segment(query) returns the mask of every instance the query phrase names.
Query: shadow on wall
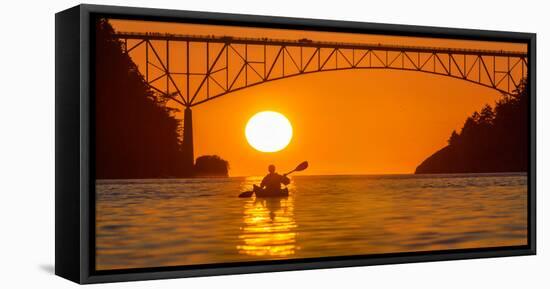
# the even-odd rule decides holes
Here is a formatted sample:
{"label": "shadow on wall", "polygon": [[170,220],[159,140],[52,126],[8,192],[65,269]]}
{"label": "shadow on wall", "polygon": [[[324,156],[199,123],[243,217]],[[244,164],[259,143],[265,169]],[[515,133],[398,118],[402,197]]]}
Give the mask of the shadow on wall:
{"label": "shadow on wall", "polygon": [[55,269],[54,265],[50,264],[42,264],[38,266],[40,267],[39,268],[46,273],[53,275],[55,274]]}

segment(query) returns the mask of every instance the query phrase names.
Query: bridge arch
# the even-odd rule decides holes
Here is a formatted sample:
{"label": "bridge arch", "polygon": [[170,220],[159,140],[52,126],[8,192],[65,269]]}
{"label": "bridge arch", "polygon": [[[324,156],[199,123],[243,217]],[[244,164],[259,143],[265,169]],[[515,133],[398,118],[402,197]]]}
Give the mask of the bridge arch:
{"label": "bridge arch", "polygon": [[289,78],[293,78],[299,76],[312,74],[316,74],[324,72],[338,71],[359,70],[385,70],[404,71],[419,72],[434,75],[453,78],[454,79],[461,80],[488,88],[493,89],[499,92],[504,95],[515,95],[514,91],[518,88],[519,84],[511,81],[510,85],[513,87],[512,92],[508,92],[507,90],[489,85],[491,84],[482,83],[469,79],[453,75],[442,74],[428,71],[419,71],[411,69],[402,69],[387,67],[352,67],[348,68],[341,68],[328,70],[304,72],[297,74],[286,75],[282,77],[264,80],[260,82],[251,83],[246,86],[237,87],[225,92],[211,96],[205,99],[199,100],[191,104],[190,108],[226,95],[234,92],[253,87],[270,82],[281,80]]}
{"label": "bridge arch", "polygon": [[[142,73],[150,87],[161,95],[170,98],[187,107],[196,106],[232,92],[267,82],[311,73],[355,69],[379,69],[413,71],[427,73],[459,79],[493,89],[508,95],[514,94],[522,79],[527,76],[527,53],[520,52],[391,45],[311,41],[307,39],[291,40],[224,37],[149,33],[126,33],[122,32],[114,35],[122,41],[125,52],[132,56],[131,52],[140,47],[145,47],[145,53],[141,55],[143,66]],[[180,54],[187,66],[182,72],[170,68],[171,59]],[[203,67],[201,72],[192,71],[191,62],[198,59]],[[194,45],[200,45],[199,52],[189,48]],[[170,47],[178,44],[184,48],[179,50]],[[161,42],[164,49],[162,53],[158,46]],[[150,77],[152,70],[156,70],[156,75]],[[260,54],[252,55],[253,48]]]}

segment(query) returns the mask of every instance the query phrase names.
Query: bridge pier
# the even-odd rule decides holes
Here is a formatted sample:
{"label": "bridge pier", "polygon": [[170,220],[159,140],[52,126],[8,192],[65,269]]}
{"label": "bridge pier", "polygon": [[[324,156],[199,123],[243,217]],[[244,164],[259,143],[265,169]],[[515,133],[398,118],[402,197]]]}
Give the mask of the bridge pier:
{"label": "bridge pier", "polygon": [[183,162],[185,174],[189,176],[193,175],[194,161],[193,136],[192,121],[192,111],[190,107],[186,107],[184,111],[183,136]]}

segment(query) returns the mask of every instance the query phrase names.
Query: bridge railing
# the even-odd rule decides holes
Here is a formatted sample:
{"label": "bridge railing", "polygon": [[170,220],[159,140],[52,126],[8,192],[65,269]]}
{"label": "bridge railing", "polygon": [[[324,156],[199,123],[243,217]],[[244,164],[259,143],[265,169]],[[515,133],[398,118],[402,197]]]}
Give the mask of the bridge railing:
{"label": "bridge railing", "polygon": [[180,41],[207,42],[230,43],[256,44],[267,45],[283,45],[309,47],[353,48],[360,49],[378,49],[383,50],[390,49],[393,51],[403,50],[404,51],[418,51],[422,52],[427,51],[431,52],[452,53],[474,55],[491,55],[504,56],[527,57],[527,52],[517,51],[458,48],[445,47],[425,46],[397,45],[393,44],[373,43],[338,42],[332,41],[318,41],[305,38],[295,40],[271,38],[259,38],[210,35],[196,35],[149,32],[144,33],[136,32],[118,32],[114,35],[120,39],[142,39],[157,40]]}

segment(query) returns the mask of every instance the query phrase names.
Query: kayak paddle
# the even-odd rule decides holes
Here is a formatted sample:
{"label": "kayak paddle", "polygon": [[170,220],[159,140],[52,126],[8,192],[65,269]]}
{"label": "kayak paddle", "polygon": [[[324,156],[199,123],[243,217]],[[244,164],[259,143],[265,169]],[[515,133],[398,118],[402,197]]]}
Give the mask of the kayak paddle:
{"label": "kayak paddle", "polygon": [[308,168],[308,163],[309,162],[305,161],[301,163],[300,163],[295,169],[283,175],[286,176],[294,172],[298,171],[302,171]]}
{"label": "kayak paddle", "polygon": [[[301,163],[296,167],[296,168],[289,172],[283,175],[286,176],[297,171],[302,171],[308,168],[308,163],[309,162],[305,161]],[[240,198],[247,198],[252,196],[254,192],[252,191],[246,191],[237,196]]]}

